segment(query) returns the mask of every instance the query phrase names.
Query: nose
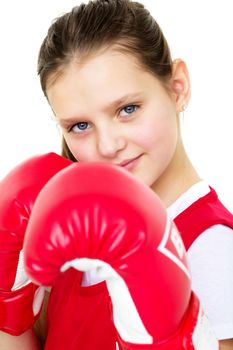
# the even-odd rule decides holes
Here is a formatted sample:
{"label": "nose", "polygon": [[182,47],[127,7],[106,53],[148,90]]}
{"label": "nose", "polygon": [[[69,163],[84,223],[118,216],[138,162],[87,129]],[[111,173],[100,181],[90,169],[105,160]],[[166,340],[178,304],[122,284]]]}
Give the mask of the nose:
{"label": "nose", "polygon": [[104,129],[100,130],[99,129],[98,138],[98,150],[101,156],[107,158],[114,158],[117,154],[117,153],[125,148],[126,144],[126,140],[124,136],[121,132],[121,131],[116,129],[116,127],[105,127]]}

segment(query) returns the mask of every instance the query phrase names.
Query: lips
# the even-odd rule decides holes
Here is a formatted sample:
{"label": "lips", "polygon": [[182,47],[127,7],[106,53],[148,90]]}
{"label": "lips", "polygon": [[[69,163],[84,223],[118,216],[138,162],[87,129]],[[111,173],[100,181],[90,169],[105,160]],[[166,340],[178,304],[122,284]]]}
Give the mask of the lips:
{"label": "lips", "polygon": [[128,170],[131,170],[137,165],[139,158],[142,156],[141,155],[137,156],[137,157],[125,160],[118,164],[120,166]]}

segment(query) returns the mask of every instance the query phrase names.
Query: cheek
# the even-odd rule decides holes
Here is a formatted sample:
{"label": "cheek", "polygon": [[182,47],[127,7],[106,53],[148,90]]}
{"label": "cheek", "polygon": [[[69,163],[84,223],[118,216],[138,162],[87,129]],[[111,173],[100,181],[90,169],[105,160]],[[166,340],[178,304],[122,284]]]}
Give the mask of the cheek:
{"label": "cheek", "polygon": [[96,153],[95,149],[96,149],[93,145],[93,144],[90,140],[87,142],[84,140],[77,140],[64,136],[65,139],[68,147],[73,155],[76,159],[82,162],[86,162],[95,160],[96,158]]}
{"label": "cheek", "polygon": [[140,144],[144,149],[153,154],[157,161],[161,161],[168,162],[173,155],[175,151],[177,143],[178,133],[176,118],[171,115],[167,116],[164,116],[161,118],[156,119],[152,122],[147,125],[147,128],[142,129],[140,135]]}

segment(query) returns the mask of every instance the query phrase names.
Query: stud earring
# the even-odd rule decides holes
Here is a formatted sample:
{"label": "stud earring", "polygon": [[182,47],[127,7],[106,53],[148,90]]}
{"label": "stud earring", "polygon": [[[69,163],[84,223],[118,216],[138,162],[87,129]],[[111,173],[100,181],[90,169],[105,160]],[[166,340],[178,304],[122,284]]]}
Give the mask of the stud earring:
{"label": "stud earring", "polygon": [[184,112],[186,110],[187,106],[188,105],[184,104],[182,106],[182,111]]}

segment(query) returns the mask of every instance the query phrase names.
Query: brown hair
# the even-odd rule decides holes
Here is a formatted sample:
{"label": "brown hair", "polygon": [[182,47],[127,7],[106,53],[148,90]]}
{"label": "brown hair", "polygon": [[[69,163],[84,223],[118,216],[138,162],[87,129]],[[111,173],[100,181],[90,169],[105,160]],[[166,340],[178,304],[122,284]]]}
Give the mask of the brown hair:
{"label": "brown hair", "polygon": [[[141,67],[154,75],[166,86],[171,75],[172,67],[172,61],[170,51],[166,40],[158,24],[143,4],[128,0],[95,0],[75,7],[69,12],[55,19],[49,29],[40,49],[38,60],[38,73],[40,77],[41,87],[46,97],[46,88],[61,74],[65,68],[74,58],[82,59],[99,50],[113,45],[118,51],[130,54],[136,57]],[[70,159],[75,160],[64,139],[62,140],[62,155]]]}

